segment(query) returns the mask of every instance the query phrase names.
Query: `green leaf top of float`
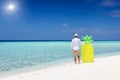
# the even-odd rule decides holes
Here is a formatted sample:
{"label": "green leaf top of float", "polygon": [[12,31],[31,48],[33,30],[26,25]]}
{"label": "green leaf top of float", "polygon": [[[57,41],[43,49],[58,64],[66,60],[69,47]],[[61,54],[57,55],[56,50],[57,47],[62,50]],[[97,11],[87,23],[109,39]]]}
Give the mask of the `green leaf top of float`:
{"label": "green leaf top of float", "polygon": [[92,36],[85,35],[87,36],[82,36],[82,40],[86,43],[84,44],[90,44],[93,40]]}

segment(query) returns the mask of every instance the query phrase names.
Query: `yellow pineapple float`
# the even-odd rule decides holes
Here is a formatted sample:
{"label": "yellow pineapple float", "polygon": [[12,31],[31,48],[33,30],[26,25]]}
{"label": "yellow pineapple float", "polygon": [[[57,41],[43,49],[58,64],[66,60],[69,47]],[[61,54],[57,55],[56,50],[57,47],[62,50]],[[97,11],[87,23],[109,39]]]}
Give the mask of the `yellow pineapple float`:
{"label": "yellow pineapple float", "polygon": [[92,36],[91,36],[85,35],[87,36],[83,36],[82,39],[84,42],[84,44],[82,46],[82,61],[85,63],[93,62],[94,60],[94,48],[92,44],[91,43],[93,40]]}

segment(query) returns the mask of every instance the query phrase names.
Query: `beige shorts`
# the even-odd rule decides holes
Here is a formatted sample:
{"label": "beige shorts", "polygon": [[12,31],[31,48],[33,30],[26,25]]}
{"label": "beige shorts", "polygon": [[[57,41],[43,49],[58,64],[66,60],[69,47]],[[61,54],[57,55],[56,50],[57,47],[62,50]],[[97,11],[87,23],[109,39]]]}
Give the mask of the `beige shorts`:
{"label": "beige shorts", "polygon": [[73,54],[75,55],[79,55],[80,57],[80,51],[78,50],[73,50]]}

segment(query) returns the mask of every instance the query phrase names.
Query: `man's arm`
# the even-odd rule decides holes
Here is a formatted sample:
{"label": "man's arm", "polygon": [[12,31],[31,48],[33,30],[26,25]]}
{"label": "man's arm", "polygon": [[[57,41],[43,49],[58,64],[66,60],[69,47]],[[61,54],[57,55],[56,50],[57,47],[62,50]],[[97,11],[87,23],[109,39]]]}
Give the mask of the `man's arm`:
{"label": "man's arm", "polygon": [[79,38],[79,45],[81,45],[85,43],[83,42],[82,42]]}
{"label": "man's arm", "polygon": [[72,39],[71,45],[71,49],[73,49],[73,41]]}

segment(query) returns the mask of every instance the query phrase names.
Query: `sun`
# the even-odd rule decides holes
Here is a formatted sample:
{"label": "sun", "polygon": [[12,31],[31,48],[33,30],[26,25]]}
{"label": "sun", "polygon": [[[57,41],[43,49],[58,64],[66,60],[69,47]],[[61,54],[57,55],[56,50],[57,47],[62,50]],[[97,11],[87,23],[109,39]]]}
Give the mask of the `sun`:
{"label": "sun", "polygon": [[14,4],[10,4],[7,6],[7,10],[13,12],[15,12],[15,5]]}
{"label": "sun", "polygon": [[14,10],[15,8],[16,7],[12,4],[11,3],[8,7],[8,10]]}

